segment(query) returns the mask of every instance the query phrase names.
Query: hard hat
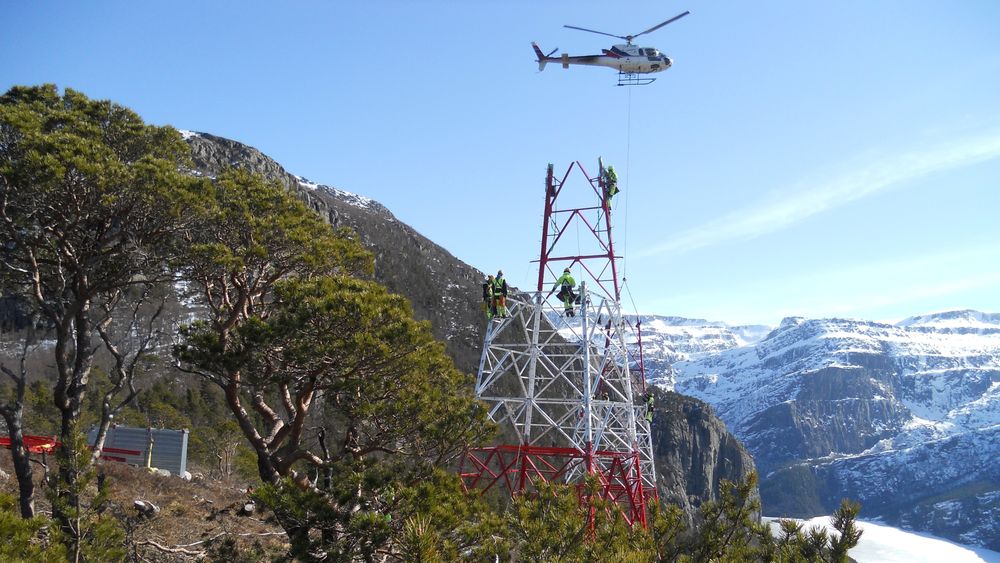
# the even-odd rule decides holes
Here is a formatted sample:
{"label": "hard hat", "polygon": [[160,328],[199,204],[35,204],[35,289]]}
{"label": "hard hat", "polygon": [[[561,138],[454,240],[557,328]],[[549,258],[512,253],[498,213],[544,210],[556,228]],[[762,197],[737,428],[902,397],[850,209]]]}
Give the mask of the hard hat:
{"label": "hard hat", "polygon": [[502,270],[498,270],[497,275],[498,277],[503,276],[503,272]]}
{"label": "hard hat", "polygon": [[571,271],[569,267],[565,267],[567,268],[564,268],[564,273],[570,273],[570,271]]}

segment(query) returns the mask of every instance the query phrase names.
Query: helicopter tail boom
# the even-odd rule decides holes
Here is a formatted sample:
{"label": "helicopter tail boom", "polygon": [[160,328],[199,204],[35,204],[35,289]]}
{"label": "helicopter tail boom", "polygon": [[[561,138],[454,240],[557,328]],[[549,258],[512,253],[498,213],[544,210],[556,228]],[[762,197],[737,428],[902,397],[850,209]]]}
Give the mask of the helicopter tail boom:
{"label": "helicopter tail boom", "polygon": [[553,58],[545,56],[539,47],[536,42],[532,42],[532,46],[537,57],[537,61],[539,64],[539,71],[543,71],[547,62],[549,62]]}

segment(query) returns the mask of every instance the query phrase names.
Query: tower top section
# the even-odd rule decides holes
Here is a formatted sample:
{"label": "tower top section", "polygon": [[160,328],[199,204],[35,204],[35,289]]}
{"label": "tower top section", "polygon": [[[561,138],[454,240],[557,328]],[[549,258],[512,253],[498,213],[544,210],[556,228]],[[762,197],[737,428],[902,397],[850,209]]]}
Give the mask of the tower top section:
{"label": "tower top section", "polygon": [[617,177],[612,167],[606,167],[599,158],[596,176],[591,176],[579,161],[572,162],[563,174],[557,175],[552,164],[548,164],[545,182],[545,200],[537,291],[542,292],[546,287],[546,280],[556,280],[567,267],[588,283],[593,293],[615,302],[620,302],[620,285],[617,275],[616,260],[622,258],[615,255],[612,231],[611,213],[614,196],[618,191]]}

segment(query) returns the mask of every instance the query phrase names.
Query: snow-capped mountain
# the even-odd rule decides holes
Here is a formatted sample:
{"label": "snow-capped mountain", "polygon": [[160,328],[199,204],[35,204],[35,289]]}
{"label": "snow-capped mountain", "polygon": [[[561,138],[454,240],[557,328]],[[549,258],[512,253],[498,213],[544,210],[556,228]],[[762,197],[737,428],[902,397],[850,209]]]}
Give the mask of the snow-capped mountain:
{"label": "snow-capped mountain", "polygon": [[751,345],[762,340],[773,328],[762,325],[730,326],[721,322],[665,316],[642,315],[627,318],[633,326],[639,325],[644,353],[644,363],[649,373],[656,374],[659,383],[672,382],[671,367],[674,362],[693,360],[735,348]]}
{"label": "snow-capped mountain", "polygon": [[644,347],[654,353],[674,354],[678,359],[692,359],[733,348],[756,343],[766,336],[773,328],[763,325],[731,326],[724,323],[703,320],[649,315],[642,315],[638,317],[629,317],[630,322],[641,325]]}
{"label": "snow-capped mountain", "polygon": [[706,350],[699,349],[697,337],[686,342],[687,348],[670,343],[681,323],[672,323],[661,339],[663,350],[645,347],[656,324],[644,323],[643,337],[648,375],[661,386],[708,402],[753,454],[761,475],[765,512],[807,516],[829,513],[844,496],[863,502],[863,515],[884,517],[888,522],[995,549],[1000,548],[1000,443],[1000,316],[967,310],[912,317],[894,325],[846,319],[787,319],[760,341],[718,350],[716,341]]}

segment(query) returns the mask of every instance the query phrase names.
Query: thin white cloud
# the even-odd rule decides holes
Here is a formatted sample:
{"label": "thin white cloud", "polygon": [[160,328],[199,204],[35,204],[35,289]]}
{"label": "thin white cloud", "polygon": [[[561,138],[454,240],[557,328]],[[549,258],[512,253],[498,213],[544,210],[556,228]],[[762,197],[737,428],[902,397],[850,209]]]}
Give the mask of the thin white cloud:
{"label": "thin white cloud", "polygon": [[644,248],[633,253],[633,257],[646,257],[671,253],[680,253],[711,246],[733,240],[747,240],[786,228],[813,216],[889,189],[895,188],[932,173],[971,165],[1000,157],[1000,131],[991,134],[957,141],[919,152],[910,152],[883,159],[818,185],[810,190],[783,195],[779,201],[770,201],[732,212],[697,227],[682,232],[660,244]]}
{"label": "thin white cloud", "polygon": [[932,312],[926,308],[926,301],[953,302],[954,306],[939,306],[940,310],[972,308],[992,312],[995,299],[985,303],[972,296],[1000,287],[1000,247],[993,244],[984,244],[953,251],[944,251],[890,260],[850,265],[844,265],[739,285],[721,295],[716,291],[698,291],[649,299],[647,303],[652,311],[681,310],[692,316],[731,323],[753,323],[776,324],[782,317],[795,316],[818,318],[842,316],[869,318],[884,318],[886,310],[898,318]]}
{"label": "thin white cloud", "polygon": [[[838,306],[832,303],[827,306],[834,313],[852,313],[856,314],[860,311],[869,310],[958,294],[972,290],[997,287],[1000,282],[1000,272],[987,272],[958,279],[934,281],[929,283],[919,283],[912,286],[865,296],[850,305],[841,305],[839,310],[834,308]],[[912,314],[922,314],[928,311],[916,311]],[[965,305],[957,308],[964,308],[969,306]]]}

